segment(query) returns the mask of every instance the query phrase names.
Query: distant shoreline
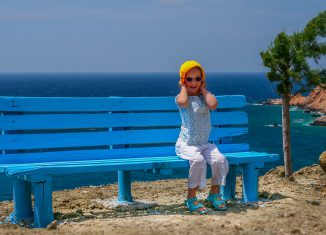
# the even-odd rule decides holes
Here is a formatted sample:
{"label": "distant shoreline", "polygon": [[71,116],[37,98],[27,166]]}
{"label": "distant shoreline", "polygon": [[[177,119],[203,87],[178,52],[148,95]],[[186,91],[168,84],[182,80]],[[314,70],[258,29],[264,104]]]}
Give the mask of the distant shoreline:
{"label": "distant shoreline", "polygon": [[[313,116],[317,118],[309,125],[316,126],[326,126],[326,90],[323,89],[319,87],[316,87],[309,95],[305,97],[300,94],[291,97],[290,102],[290,106],[296,106],[297,108],[302,110],[307,113],[313,112],[317,112]],[[282,105],[282,101],[281,97],[276,99],[267,99],[267,101],[260,102],[260,104],[265,105]]]}

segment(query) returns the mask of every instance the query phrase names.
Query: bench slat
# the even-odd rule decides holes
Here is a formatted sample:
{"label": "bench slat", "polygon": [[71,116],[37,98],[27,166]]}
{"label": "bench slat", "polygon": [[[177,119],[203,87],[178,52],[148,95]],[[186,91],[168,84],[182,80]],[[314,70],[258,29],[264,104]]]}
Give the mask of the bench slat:
{"label": "bench slat", "polygon": [[[0,155],[0,163],[3,164],[32,163],[35,162],[43,162],[66,161],[89,160],[111,159],[116,158],[130,158],[139,157],[168,156],[175,155],[175,146],[166,146],[164,147],[157,147],[135,148],[113,149],[87,150],[64,151],[46,152],[26,153],[14,154],[10,154]],[[249,145],[244,143],[242,144],[225,144],[217,145],[219,150],[223,153],[232,152],[249,151]]]}
{"label": "bench slat", "polygon": [[[0,149],[3,150],[30,149],[55,148],[71,147],[116,145],[121,144],[148,144],[171,143],[175,143],[178,137],[181,128],[176,128],[172,129],[160,129],[138,130],[111,131],[67,133],[35,134],[22,134],[0,135]],[[212,141],[216,141],[221,138],[229,136],[238,136],[247,133],[247,127],[241,127],[219,128],[213,127],[209,139]]]}
{"label": "bench slat", "polygon": [[[2,96],[0,99],[0,111],[18,112],[19,111],[24,112],[28,111],[33,112],[74,112],[85,111],[89,112],[96,111],[94,112],[105,111],[126,111],[155,110],[159,111],[166,110],[177,110],[177,107],[175,103],[175,97],[6,97]],[[234,96],[217,96],[219,103],[219,108],[240,108],[246,105],[246,100],[244,96],[240,95],[236,95]]]}
{"label": "bench slat", "polygon": [[[168,156],[166,157],[138,158],[115,159],[103,160],[74,161],[40,163],[18,164],[4,164],[0,166],[0,171],[8,175],[20,175],[18,174],[29,175],[36,174],[40,175],[50,174],[50,175],[71,173],[76,172],[82,173],[83,172],[112,171],[121,170],[126,168],[135,170],[139,167],[139,169],[162,168],[167,168],[169,163],[179,163],[178,167],[187,166],[184,164],[188,164],[188,161],[180,159],[176,156]],[[263,162],[274,161],[278,159],[278,155],[259,152],[241,152],[239,153],[226,153],[225,155],[230,164],[242,164],[250,162]]]}
{"label": "bench slat", "polygon": [[[160,112],[158,113],[129,113],[85,114],[45,114],[23,115],[8,115],[0,116],[0,129],[5,131],[12,130],[33,130],[44,129],[48,130],[61,129],[86,128],[98,128],[121,127],[139,127],[170,126],[181,126],[181,120],[179,112]],[[246,124],[248,123],[247,113],[240,111],[233,112],[211,112],[211,122],[213,126],[217,125]]]}
{"label": "bench slat", "polygon": [[241,164],[255,162],[268,162],[275,161],[279,159],[279,155],[277,154],[273,154],[262,152],[242,152],[244,153],[238,152],[240,153],[226,153],[225,155],[228,160],[230,164]]}
{"label": "bench slat", "polygon": [[[38,174],[49,174],[53,175],[58,174],[62,174],[76,172],[83,172],[112,171],[116,171],[119,166],[131,167],[127,170],[145,169],[149,169],[153,168],[164,167],[164,163],[173,162],[183,162],[182,166],[186,166],[186,161],[181,159],[176,156],[164,157],[140,158],[110,159],[102,160],[80,161],[49,162],[39,163],[17,164],[12,164],[6,165],[4,164],[0,166],[0,171],[8,175],[12,175],[23,174],[25,175],[37,173]],[[150,168],[146,168],[147,164],[149,164]],[[132,165],[137,165],[133,168]],[[162,163],[159,165],[157,164]]]}

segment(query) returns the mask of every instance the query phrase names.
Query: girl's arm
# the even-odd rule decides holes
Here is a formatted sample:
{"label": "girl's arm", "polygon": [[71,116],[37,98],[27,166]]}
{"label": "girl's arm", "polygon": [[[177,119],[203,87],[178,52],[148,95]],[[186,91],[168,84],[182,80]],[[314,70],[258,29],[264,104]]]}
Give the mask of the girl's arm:
{"label": "girl's arm", "polygon": [[184,108],[187,108],[188,106],[188,96],[186,86],[187,85],[179,83],[180,87],[181,85],[181,90],[177,98],[177,101],[178,105]]}
{"label": "girl's arm", "polygon": [[201,92],[203,95],[209,109],[214,110],[217,108],[218,104],[218,102],[215,96],[210,93],[206,88],[206,82],[204,81],[201,87]]}

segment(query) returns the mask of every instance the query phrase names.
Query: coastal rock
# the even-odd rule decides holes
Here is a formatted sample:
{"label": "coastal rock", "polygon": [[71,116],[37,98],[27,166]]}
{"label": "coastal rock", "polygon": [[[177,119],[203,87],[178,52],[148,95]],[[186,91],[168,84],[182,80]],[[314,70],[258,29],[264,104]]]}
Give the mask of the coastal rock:
{"label": "coastal rock", "polygon": [[[319,86],[318,86],[306,97],[305,97],[300,94],[291,97],[290,101],[290,105],[293,106],[297,106],[301,109],[306,113],[308,113],[316,111],[321,113],[322,114],[326,114],[326,89],[324,89]],[[313,116],[318,118],[311,124],[309,125],[316,126],[326,126],[326,115],[319,117],[320,114],[314,114]],[[276,105],[281,105],[282,103],[282,99],[269,99],[261,104]]]}
{"label": "coastal rock", "polygon": [[[297,95],[291,97],[290,101],[290,105],[293,106],[297,106],[302,109],[306,112],[317,111],[326,114],[326,89],[324,89],[319,86],[318,86],[314,89],[313,89],[307,97],[302,96],[301,94],[297,94]],[[278,98],[276,99],[269,99],[265,102],[262,104],[275,105],[281,105],[282,103],[282,99]],[[323,118],[318,121],[317,125],[322,122],[323,124],[325,119]]]}
{"label": "coastal rock", "polygon": [[320,167],[324,170],[322,171],[326,172],[326,151],[325,151],[320,155],[319,161]]}
{"label": "coastal rock", "polygon": [[302,108],[311,110],[312,111],[319,111],[325,113],[326,113],[326,90],[318,86],[309,94]]}
{"label": "coastal rock", "polygon": [[326,126],[326,115],[324,115],[320,117],[314,120],[314,122],[310,125],[317,126]]}
{"label": "coastal rock", "polygon": [[281,105],[282,103],[282,99],[278,98],[276,99],[268,99],[266,102],[266,104],[271,105]]}
{"label": "coastal rock", "polygon": [[[300,94],[296,94],[296,95],[291,97],[290,102],[289,104],[293,106],[303,106],[305,103],[307,98],[303,96]],[[281,98],[277,98],[275,99],[268,99],[266,103],[266,104],[273,105],[280,105],[282,104],[282,100]]]}
{"label": "coastal rock", "polygon": [[305,104],[307,97],[305,97],[300,94],[296,94],[296,95],[291,97],[290,101],[290,105],[295,106],[300,106]]}

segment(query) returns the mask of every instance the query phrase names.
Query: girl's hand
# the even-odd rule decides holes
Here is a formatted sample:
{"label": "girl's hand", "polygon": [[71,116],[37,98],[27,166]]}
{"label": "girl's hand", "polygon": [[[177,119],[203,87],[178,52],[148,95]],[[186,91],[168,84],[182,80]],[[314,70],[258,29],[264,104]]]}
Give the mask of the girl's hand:
{"label": "girl's hand", "polygon": [[186,88],[187,87],[185,83],[183,83],[180,81],[179,80],[179,84],[178,84],[180,88],[185,87]]}
{"label": "girl's hand", "polygon": [[204,80],[203,79],[200,89],[202,93],[203,89],[206,89],[206,80]]}

